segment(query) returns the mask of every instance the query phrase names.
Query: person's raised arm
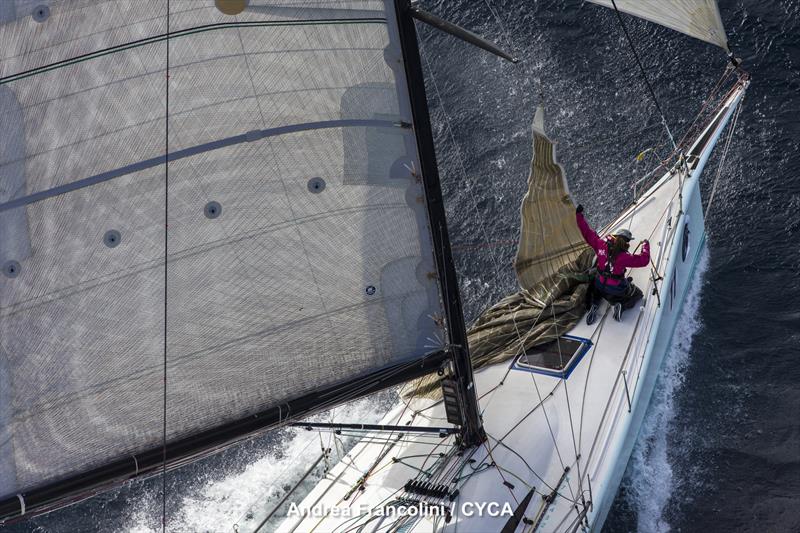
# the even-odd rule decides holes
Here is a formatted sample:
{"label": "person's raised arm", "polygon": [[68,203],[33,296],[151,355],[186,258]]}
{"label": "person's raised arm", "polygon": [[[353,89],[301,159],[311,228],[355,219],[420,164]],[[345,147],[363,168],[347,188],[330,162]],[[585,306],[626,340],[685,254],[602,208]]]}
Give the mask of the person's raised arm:
{"label": "person's raised arm", "polygon": [[605,244],[603,241],[589,225],[583,215],[583,207],[580,203],[576,209],[576,221],[579,229],[585,241],[596,251]]}
{"label": "person's raised arm", "polygon": [[648,265],[650,260],[650,252],[649,241],[645,239],[642,244],[642,251],[639,253],[630,255],[630,259],[627,266],[634,267],[643,267]]}

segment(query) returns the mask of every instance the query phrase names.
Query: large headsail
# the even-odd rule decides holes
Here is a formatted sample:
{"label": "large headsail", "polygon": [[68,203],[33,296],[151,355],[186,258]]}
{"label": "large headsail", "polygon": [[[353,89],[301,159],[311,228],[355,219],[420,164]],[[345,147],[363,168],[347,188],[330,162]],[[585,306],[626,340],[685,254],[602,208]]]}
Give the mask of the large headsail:
{"label": "large headsail", "polygon": [[166,367],[166,417],[170,459],[224,444],[226,434],[261,428],[292,415],[294,406],[322,407],[374,390],[377,384],[436,367],[460,317],[442,307],[442,225],[431,218],[430,196],[439,186],[423,174],[394,4],[391,0],[302,2],[171,0],[139,0],[75,1],[0,9],[0,186],[0,502],[3,516],[18,514],[33,489],[50,488],[39,504],[58,500],[60,480],[73,480],[64,490],[118,479],[149,469],[160,462],[164,372]]}
{"label": "large headsail", "polygon": [[590,2],[612,8],[616,7],[620,11],[645,19],[721,47],[728,51],[727,38],[716,0],[587,0]]}
{"label": "large headsail", "polygon": [[521,225],[520,240],[514,265],[520,286],[524,289],[531,289],[575,259],[587,247],[575,223],[574,209],[563,168],[557,163],[555,145],[544,131],[544,109],[540,106],[536,111],[532,128],[533,150],[527,191],[521,205]]}

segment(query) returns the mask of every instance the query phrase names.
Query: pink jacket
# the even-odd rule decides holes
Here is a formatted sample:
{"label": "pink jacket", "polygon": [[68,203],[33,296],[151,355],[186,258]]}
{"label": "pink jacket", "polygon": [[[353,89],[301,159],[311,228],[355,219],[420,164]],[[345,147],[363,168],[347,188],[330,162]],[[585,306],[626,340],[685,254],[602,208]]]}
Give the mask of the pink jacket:
{"label": "pink jacket", "polygon": [[[588,225],[582,213],[576,213],[576,218],[577,224],[585,241],[593,248],[597,256],[597,264],[598,272],[605,270],[608,259],[608,243],[611,239],[610,235],[604,239],[599,237],[595,231]],[[650,253],[649,244],[646,240],[642,246],[642,252],[637,254],[631,254],[627,252],[621,252],[614,259],[611,266],[611,273],[617,275],[624,276],[626,268],[644,267],[648,265],[650,260]],[[600,281],[608,285],[618,285],[622,281],[612,278],[606,278],[599,274]]]}

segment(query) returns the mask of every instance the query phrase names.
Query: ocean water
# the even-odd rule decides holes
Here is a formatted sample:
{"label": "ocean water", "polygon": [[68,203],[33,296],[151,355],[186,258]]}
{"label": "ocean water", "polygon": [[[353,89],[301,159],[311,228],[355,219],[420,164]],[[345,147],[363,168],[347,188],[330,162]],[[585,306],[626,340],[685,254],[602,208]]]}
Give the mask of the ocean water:
{"label": "ocean water", "polygon": [[[615,502],[604,528],[605,533],[682,531],[800,532],[800,279],[800,1],[723,0],[719,3],[731,46],[753,78],[706,223],[708,235],[707,249]],[[485,57],[465,63],[453,60],[467,49],[431,31],[423,32],[429,90],[462,289],[469,318],[515,286],[510,266],[518,230],[518,201],[524,189],[530,155],[528,128],[535,106],[541,103],[546,108],[548,132],[559,141],[559,159],[567,172],[573,198],[584,204],[593,223],[606,222],[630,196],[632,180],[646,170],[633,161],[635,154],[664,142],[658,117],[642,83],[613,12],[577,1],[494,0],[473,2],[447,0],[430,4],[431,9],[514,50],[527,64],[515,66]],[[681,133],[726,65],[721,50],[627,16],[626,22],[673,131]],[[708,163],[702,189],[707,199],[720,162],[718,156]]]}
{"label": "ocean water", "polygon": [[[628,468],[604,529],[605,533],[683,531],[800,532],[800,280],[800,0],[721,0],[721,9],[732,47],[754,77],[707,221],[708,244]],[[647,169],[633,160],[637,152],[664,144],[660,121],[643,87],[613,13],[578,0],[443,0],[422,2],[430,10],[494,40],[524,59],[514,66],[429,29],[420,28],[428,94],[462,296],[468,321],[517,286],[511,266],[519,229],[518,210],[530,162],[530,124],[536,104],[545,105],[548,131],[559,141],[559,159],[567,171],[573,198],[585,205],[592,223],[608,221],[632,196],[631,183]],[[168,476],[169,530],[174,531],[232,531],[251,522],[249,511],[266,497],[276,500],[315,457],[319,444],[304,432],[282,431],[258,438]],[[726,65],[721,50],[626,16],[627,23],[673,130],[681,133]],[[3,530],[11,532],[160,531],[160,480],[127,485],[114,492]],[[379,401],[339,408],[350,419],[377,420],[391,404],[391,394]],[[719,161],[716,157],[708,165],[703,187],[707,198]]]}

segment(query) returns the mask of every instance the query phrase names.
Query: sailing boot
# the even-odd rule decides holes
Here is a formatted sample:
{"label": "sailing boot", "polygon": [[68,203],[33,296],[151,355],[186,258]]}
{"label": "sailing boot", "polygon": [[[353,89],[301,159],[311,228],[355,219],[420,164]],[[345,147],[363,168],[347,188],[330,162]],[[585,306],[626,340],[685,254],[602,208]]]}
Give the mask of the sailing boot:
{"label": "sailing boot", "polygon": [[598,308],[597,304],[593,303],[587,313],[586,318],[586,325],[592,325],[596,321]]}
{"label": "sailing boot", "polygon": [[622,305],[621,303],[615,303],[613,306],[613,316],[616,321],[619,322],[621,321],[622,313],[623,312]]}

